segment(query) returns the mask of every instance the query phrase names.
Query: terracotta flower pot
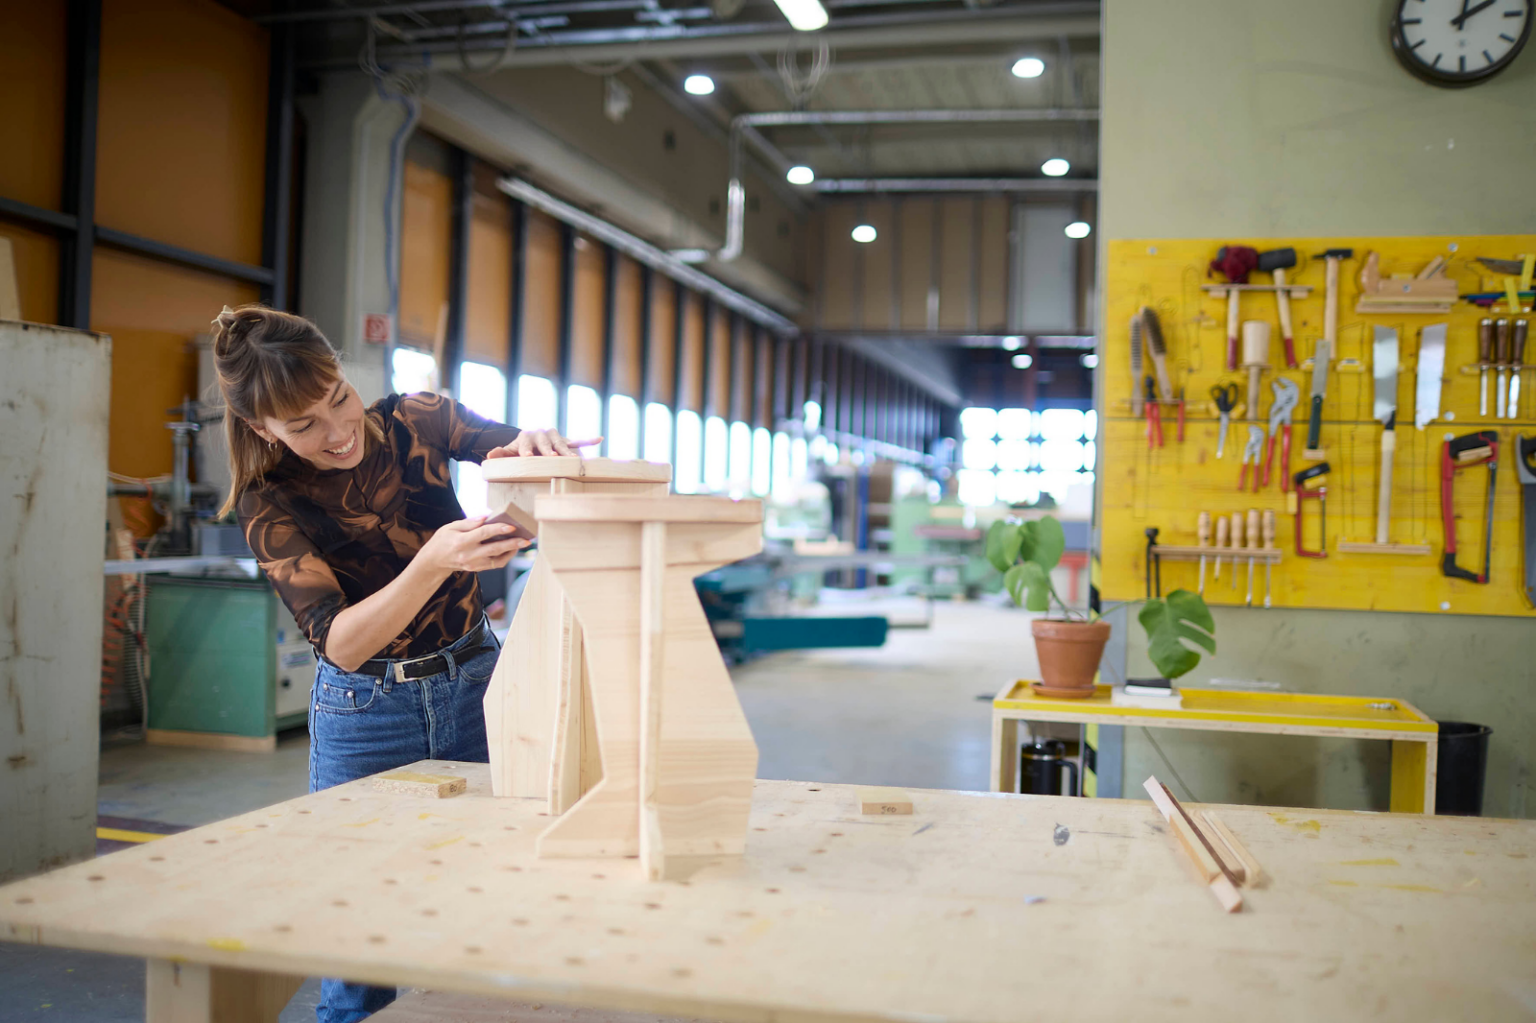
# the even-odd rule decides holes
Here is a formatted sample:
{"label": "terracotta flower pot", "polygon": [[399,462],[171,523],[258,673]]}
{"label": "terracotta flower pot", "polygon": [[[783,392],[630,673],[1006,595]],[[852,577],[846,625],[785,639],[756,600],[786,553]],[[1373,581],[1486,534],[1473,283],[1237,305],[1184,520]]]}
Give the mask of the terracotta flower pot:
{"label": "terracotta flower pot", "polygon": [[1102,619],[1090,622],[1047,619],[1035,619],[1031,624],[1042,681],[1042,691],[1051,696],[1086,698],[1093,695],[1095,678],[1104,648],[1111,634],[1110,624]]}

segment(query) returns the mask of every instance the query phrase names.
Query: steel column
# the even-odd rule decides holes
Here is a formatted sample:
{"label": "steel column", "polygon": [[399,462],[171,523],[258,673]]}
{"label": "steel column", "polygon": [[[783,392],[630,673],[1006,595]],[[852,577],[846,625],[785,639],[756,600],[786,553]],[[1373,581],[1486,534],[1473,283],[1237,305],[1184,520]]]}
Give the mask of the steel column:
{"label": "steel column", "polygon": [[101,0],[69,0],[67,23],[63,212],[74,218],[73,230],[61,235],[58,301],[58,321],[63,326],[88,330],[90,324],[92,259],[95,241],[94,219],[101,32]]}
{"label": "steel column", "polygon": [[507,361],[506,365],[507,387],[507,405],[506,414],[508,423],[515,424],[518,411],[517,392],[521,371],[526,283],[527,209],[523,201],[512,199],[511,262]]}
{"label": "steel column", "polygon": [[466,345],[468,302],[468,271],[470,232],[473,216],[473,157],[463,149],[455,147],[450,150],[450,170],[452,194],[449,259],[448,318],[439,376],[440,385],[451,395],[459,397],[458,376]]}
{"label": "steel column", "polygon": [[556,383],[557,422],[562,433],[569,434],[569,412],[568,391],[572,375],[574,302],[576,252],[575,248],[576,230],[571,225],[561,222],[561,271],[558,338],[558,356],[559,378]]}
{"label": "steel column", "polygon": [[293,147],[295,67],[294,28],[285,24],[272,28],[269,43],[269,69],[263,217],[262,263],[273,273],[272,281],[261,289],[262,302],[274,308],[287,309],[291,305],[288,291]]}
{"label": "steel column", "polygon": [[610,403],[613,392],[615,339],[617,308],[617,252],[612,246],[604,245],[604,311],[602,341],[603,346],[600,421],[600,434],[605,438],[601,450],[604,454],[611,455],[611,440]]}

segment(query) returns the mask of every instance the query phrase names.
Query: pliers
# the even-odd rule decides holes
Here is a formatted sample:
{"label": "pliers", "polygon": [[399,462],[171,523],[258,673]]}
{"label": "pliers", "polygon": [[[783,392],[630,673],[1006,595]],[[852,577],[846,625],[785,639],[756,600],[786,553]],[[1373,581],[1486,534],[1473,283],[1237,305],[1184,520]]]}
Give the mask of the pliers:
{"label": "pliers", "polygon": [[1260,470],[1259,466],[1265,443],[1265,432],[1262,427],[1250,424],[1248,439],[1243,451],[1238,490],[1243,491],[1247,487],[1248,467],[1251,461],[1254,468],[1254,491],[1258,493],[1260,480]]}
{"label": "pliers", "polygon": [[1147,435],[1149,450],[1154,446],[1159,447],[1164,446],[1164,438],[1161,423],[1161,414],[1157,389],[1153,376],[1146,376],[1145,381],[1145,400],[1147,423]]}
{"label": "pliers", "polygon": [[1222,457],[1231,419],[1231,412],[1235,408],[1238,390],[1236,384],[1230,383],[1211,387],[1210,394],[1220,414],[1220,423],[1216,453],[1217,459]]}
{"label": "pliers", "polygon": [[1281,479],[1283,492],[1289,492],[1291,478],[1290,469],[1290,453],[1292,434],[1293,411],[1299,402],[1299,386],[1291,380],[1278,376],[1271,382],[1274,396],[1269,417],[1269,435],[1266,447],[1263,472],[1262,487],[1269,487],[1277,435],[1280,439],[1281,457]]}

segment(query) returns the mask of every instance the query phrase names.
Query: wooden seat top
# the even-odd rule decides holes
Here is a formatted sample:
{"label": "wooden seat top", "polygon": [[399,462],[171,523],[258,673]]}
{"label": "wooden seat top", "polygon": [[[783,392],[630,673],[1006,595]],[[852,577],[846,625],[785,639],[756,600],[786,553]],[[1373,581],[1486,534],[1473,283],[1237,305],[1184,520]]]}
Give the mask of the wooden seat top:
{"label": "wooden seat top", "polygon": [[683,495],[640,496],[624,494],[540,494],[535,502],[534,516],[541,522],[645,522],[754,524],[762,522],[762,502],[754,499],[737,501],[726,497]]}
{"label": "wooden seat top", "polygon": [[487,458],[481,466],[484,479],[488,482],[540,482],[555,479],[579,479],[589,482],[636,482],[665,483],[671,481],[671,465],[644,461],[560,456]]}

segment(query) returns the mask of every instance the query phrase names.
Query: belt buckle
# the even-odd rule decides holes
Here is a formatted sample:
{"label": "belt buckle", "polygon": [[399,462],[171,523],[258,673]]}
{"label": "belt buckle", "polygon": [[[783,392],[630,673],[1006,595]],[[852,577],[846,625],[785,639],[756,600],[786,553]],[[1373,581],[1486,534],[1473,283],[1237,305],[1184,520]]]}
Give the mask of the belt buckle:
{"label": "belt buckle", "polygon": [[405,666],[423,662],[439,655],[430,654],[421,657],[394,661],[391,666],[394,673],[396,683],[403,684],[414,679],[408,678],[405,674]]}

